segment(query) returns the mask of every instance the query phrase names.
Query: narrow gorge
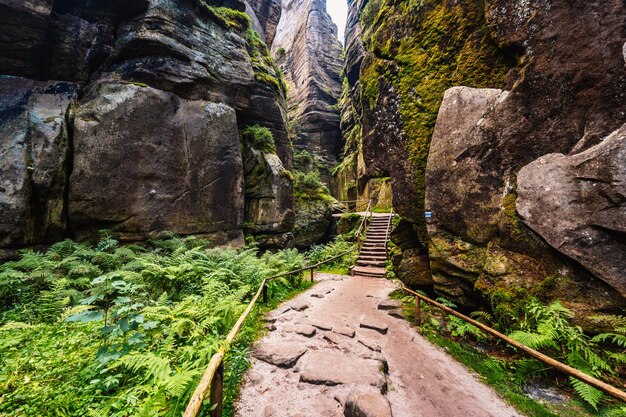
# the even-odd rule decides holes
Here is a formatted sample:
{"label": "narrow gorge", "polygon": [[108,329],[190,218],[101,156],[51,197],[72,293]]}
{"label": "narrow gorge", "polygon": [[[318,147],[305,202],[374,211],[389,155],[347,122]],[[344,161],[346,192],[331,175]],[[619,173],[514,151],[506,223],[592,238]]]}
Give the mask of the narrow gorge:
{"label": "narrow gorge", "polygon": [[[324,272],[361,278],[355,269],[375,215],[386,216],[370,239],[383,248],[364,257],[367,265],[375,263],[393,284],[367,284],[384,305],[386,297],[397,297],[396,316],[415,318],[421,304],[389,288],[404,286],[481,319],[506,335],[527,331],[547,339],[526,339],[583,372],[625,389],[626,305],[626,1],[615,0],[0,0],[0,341],[0,416],[42,415],[40,401],[68,398],[51,389],[30,397],[19,389],[34,377],[19,348],[57,337],[56,326],[85,325],[55,347],[39,346],[41,365],[47,352],[86,350],[83,356],[98,355],[98,364],[84,364],[79,377],[90,391],[66,414],[55,402],[56,415],[60,415],[180,415],[209,360],[246,306],[265,285],[263,314],[307,287],[302,275],[292,276],[285,272],[337,258]],[[233,356],[227,356],[227,415],[236,415],[233,405],[248,366],[251,346],[274,323],[262,324],[259,312]],[[448,339],[470,347],[476,344],[436,314],[419,331],[445,347]],[[538,323],[550,316],[568,323],[582,343],[555,340],[557,332],[542,333]],[[590,416],[603,402],[574,384],[565,394],[580,395]],[[354,301],[354,312],[336,307],[343,300],[334,293],[329,315],[356,315],[358,304],[374,305],[372,300]],[[338,2],[347,2],[345,39],[333,18]],[[357,285],[324,275],[321,287],[357,289]],[[614,362],[597,362],[595,354],[578,354],[580,346],[602,349]],[[495,361],[518,361],[518,352],[498,352]],[[146,366],[125,361],[139,353],[149,355]],[[553,417],[527,410],[507,397],[521,414]],[[151,393],[140,392],[140,373],[151,385]],[[264,279],[279,272],[287,277],[268,284]],[[250,411],[258,405],[253,397],[241,400]],[[534,367],[530,379],[546,372]],[[117,393],[128,383],[123,401]],[[516,362],[506,372],[519,372]],[[104,320],[100,330],[91,321]]]}

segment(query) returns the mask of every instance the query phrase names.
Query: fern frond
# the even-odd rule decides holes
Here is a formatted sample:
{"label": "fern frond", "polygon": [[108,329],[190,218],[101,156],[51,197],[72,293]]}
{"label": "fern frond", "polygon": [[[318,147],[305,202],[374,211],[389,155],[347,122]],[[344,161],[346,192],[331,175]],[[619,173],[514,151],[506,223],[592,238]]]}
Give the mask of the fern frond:
{"label": "fern frond", "polygon": [[158,384],[162,383],[168,379],[172,372],[169,360],[163,357],[158,356],[151,352],[148,352],[140,354],[132,354],[121,357],[111,368],[115,368],[121,366],[136,374],[144,373],[146,381],[150,379]]}
{"label": "fern frond", "polygon": [[599,403],[601,402],[604,396],[602,392],[591,386],[583,382],[572,377],[569,377],[571,384],[578,395],[586,402],[597,411]]}
{"label": "fern frond", "polygon": [[162,381],[160,385],[173,397],[179,397],[183,395],[187,390],[196,377],[202,373],[202,369],[198,368],[199,369],[185,370],[180,370],[175,373],[171,376]]}
{"label": "fern frond", "polygon": [[558,346],[552,338],[548,335],[542,334],[523,331],[515,331],[508,335],[511,338],[524,345],[533,349],[544,349],[542,348],[558,349]]}
{"label": "fern frond", "polygon": [[620,347],[626,348],[626,336],[624,335],[612,333],[604,333],[595,336],[592,339],[593,342],[606,343],[607,341],[615,344]]}

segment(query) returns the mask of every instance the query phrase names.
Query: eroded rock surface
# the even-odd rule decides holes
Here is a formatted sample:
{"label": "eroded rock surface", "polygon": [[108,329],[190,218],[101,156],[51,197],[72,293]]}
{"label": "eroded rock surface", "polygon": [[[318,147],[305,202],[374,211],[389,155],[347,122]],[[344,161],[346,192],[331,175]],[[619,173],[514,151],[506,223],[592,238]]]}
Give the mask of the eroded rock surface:
{"label": "eroded rock surface", "polygon": [[257,348],[252,353],[255,358],[262,360],[278,367],[289,368],[295,365],[298,360],[305,354],[307,350],[305,347],[298,344],[276,344],[272,345],[264,345]]}
{"label": "eroded rock surface", "polygon": [[626,125],[623,126],[596,145],[583,152],[571,155],[553,154],[544,155],[521,169],[517,177],[518,190],[517,209],[525,223],[544,238],[551,246],[580,263],[626,297],[626,242],[618,237],[626,232]]}
{"label": "eroded rock surface", "polygon": [[344,412],[344,417],[392,417],[391,407],[388,400],[381,393],[361,392],[354,390],[347,396]]}
{"label": "eroded rock surface", "polygon": [[333,163],[337,161],[343,145],[339,128],[339,111],[334,107],[341,92],[341,46],[337,39],[337,29],[326,10],[326,0],[283,0],[281,17],[272,47],[272,52],[284,73],[289,87],[288,97],[291,119],[297,122],[297,138],[294,143],[296,147],[314,152]]}
{"label": "eroded rock surface", "polygon": [[[342,100],[342,129],[349,144],[346,159],[332,182],[343,189],[336,195],[369,195],[366,189],[373,178],[392,177],[394,208],[412,227],[400,222],[396,237],[403,254],[394,254],[393,261],[397,276],[411,286],[429,289],[470,308],[485,303],[509,303],[533,295],[562,300],[582,323],[585,317],[605,311],[619,311],[624,305],[623,288],[613,273],[623,262],[623,233],[614,223],[624,222],[620,199],[609,197],[613,221],[608,225],[595,225],[595,207],[607,198],[601,192],[614,196],[615,185],[586,189],[562,170],[572,158],[589,151],[622,126],[626,120],[624,57],[626,5],[618,0],[610,0],[601,5],[580,0],[550,2],[486,1],[483,7],[472,1],[444,3],[429,0],[417,3],[406,0],[387,3],[350,1],[345,71],[350,85]],[[533,187],[525,171],[524,218],[516,211],[520,171],[525,167],[538,168],[541,161],[546,178],[568,179],[564,190],[555,193],[567,209],[539,211],[540,202],[549,203],[537,177]],[[621,170],[608,162],[614,171],[605,177],[619,178]],[[603,255],[586,246],[585,240],[594,242]],[[556,223],[569,229],[560,231],[550,230]],[[561,221],[564,211],[576,219]],[[426,280],[429,267],[433,274],[432,281]]]}
{"label": "eroded rock surface", "polygon": [[235,110],[224,104],[181,99],[170,93],[155,89],[128,84],[105,84],[100,85],[95,95],[83,103],[76,116],[74,139],[74,170],[70,182],[69,212],[79,237],[105,225],[126,240],[136,240],[167,229],[180,234],[210,234],[221,244],[243,239],[241,232],[243,208],[243,173]]}
{"label": "eroded rock surface", "polygon": [[[292,150],[287,131],[285,91],[264,44],[247,31],[247,20],[235,14],[230,24],[210,8],[224,6],[248,12],[267,40],[272,37],[280,15],[280,3],[275,0],[253,1],[251,6],[240,0],[211,2],[212,6],[193,0],[136,0],[103,2],[54,0],[7,0],[0,3],[0,74],[24,76],[31,79],[2,78],[0,112],[6,140],[2,145],[4,166],[0,196],[3,214],[0,246],[15,249],[68,237],[88,238],[104,228],[113,230],[121,239],[135,240],[155,236],[167,230],[183,235],[194,233],[209,237],[214,244],[242,244],[244,220],[254,234],[263,235],[267,248],[292,246],[293,202],[290,175],[283,174],[291,168]],[[255,124],[268,128],[274,136],[275,156],[247,154],[245,169],[240,149],[239,130]],[[257,183],[243,189],[244,174],[258,175]]]}
{"label": "eroded rock surface", "polygon": [[68,130],[72,107],[78,95],[79,85],[67,82],[41,82],[15,77],[0,78],[0,180],[0,247],[18,247],[36,243],[53,242],[63,236],[67,220],[64,202],[70,142]]}

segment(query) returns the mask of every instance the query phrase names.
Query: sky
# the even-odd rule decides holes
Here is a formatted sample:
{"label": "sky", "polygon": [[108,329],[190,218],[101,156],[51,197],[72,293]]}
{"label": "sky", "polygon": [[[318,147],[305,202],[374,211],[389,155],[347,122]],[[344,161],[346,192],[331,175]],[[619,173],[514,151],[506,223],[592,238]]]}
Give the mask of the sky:
{"label": "sky", "polygon": [[344,33],[347,17],[347,0],[327,0],[327,10],[331,17],[333,21],[338,27],[338,38],[343,45],[344,39]]}

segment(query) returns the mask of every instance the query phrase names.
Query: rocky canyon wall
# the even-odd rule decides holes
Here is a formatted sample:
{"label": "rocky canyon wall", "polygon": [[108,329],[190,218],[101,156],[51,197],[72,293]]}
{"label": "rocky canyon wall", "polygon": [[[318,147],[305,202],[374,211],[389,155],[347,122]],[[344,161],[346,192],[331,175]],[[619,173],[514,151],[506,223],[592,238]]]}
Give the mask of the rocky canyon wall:
{"label": "rocky canyon wall", "polygon": [[622,312],[626,293],[626,187],[623,180],[626,170],[624,124],[626,117],[624,44],[626,40],[626,6],[619,0],[596,3],[581,1],[547,0],[536,2],[497,0],[423,1],[351,0],[346,41],[346,86],[342,100],[342,126],[348,155],[332,180],[344,195],[365,196],[373,180],[391,178],[394,208],[402,217],[392,236],[401,252],[393,258],[398,277],[413,286],[433,290],[469,308],[486,303],[503,311],[528,295],[561,300],[581,317],[600,312]]}
{"label": "rocky canyon wall", "polygon": [[294,136],[294,144],[297,149],[305,149],[321,157],[327,165],[326,177],[339,158],[343,145],[339,123],[339,110],[336,105],[341,92],[342,48],[337,38],[337,29],[326,10],[326,0],[283,0],[282,13],[272,47],[272,53],[283,71],[288,87],[289,112]]}
{"label": "rocky canyon wall", "polygon": [[[279,174],[291,168],[292,150],[287,130],[285,86],[262,38],[272,39],[280,14],[281,4],[271,0],[248,3],[237,0],[206,2],[202,0],[134,0],[99,2],[83,0],[1,0],[0,5],[0,181],[0,247],[6,251],[53,242],[64,237],[91,238],[101,229],[109,229],[122,240],[140,240],[170,231],[182,235],[194,234],[208,237],[216,244],[242,244],[244,225],[250,233],[277,236],[269,241],[288,246],[294,221],[291,177]],[[253,125],[271,132],[272,149],[256,150],[254,142],[241,141],[239,130]],[[254,31],[246,11],[254,16],[253,22],[261,27],[261,36]]]}

